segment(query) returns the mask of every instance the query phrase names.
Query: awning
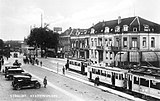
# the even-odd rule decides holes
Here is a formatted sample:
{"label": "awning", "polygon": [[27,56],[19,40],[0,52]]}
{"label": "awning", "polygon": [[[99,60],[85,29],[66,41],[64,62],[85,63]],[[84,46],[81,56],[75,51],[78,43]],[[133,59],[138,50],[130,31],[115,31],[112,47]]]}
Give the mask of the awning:
{"label": "awning", "polygon": [[[153,62],[158,60],[158,55],[155,52],[142,52],[142,61],[149,61],[149,62]],[[160,55],[160,54],[159,54]],[[159,57],[160,57],[160,56]]]}
{"label": "awning", "polygon": [[140,56],[138,52],[129,52],[129,61],[132,62],[139,62],[140,58]]}
{"label": "awning", "polygon": [[[128,61],[128,53],[129,53],[129,62],[139,62],[140,60],[140,56],[139,52],[130,52],[126,53],[128,52],[121,52],[121,56],[120,56],[120,52],[118,52],[115,57],[115,61],[120,61],[120,57],[121,57],[121,62],[123,62]],[[160,52],[142,52],[142,62],[146,62],[144,61],[150,62],[154,62],[159,61],[160,63]]]}
{"label": "awning", "polygon": [[[120,61],[122,62],[127,61],[127,52],[118,52],[115,57],[115,61]],[[121,59],[122,60],[120,60],[120,59]]]}

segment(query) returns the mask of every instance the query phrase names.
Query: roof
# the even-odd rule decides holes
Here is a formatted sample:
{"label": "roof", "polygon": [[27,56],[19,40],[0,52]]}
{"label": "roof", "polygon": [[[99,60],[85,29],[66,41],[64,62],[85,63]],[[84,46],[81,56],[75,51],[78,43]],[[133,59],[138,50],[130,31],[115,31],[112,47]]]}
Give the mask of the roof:
{"label": "roof", "polygon": [[16,75],[13,77],[18,78],[31,78],[29,76],[21,75]]}
{"label": "roof", "polygon": [[143,31],[144,27],[144,25],[148,25],[150,29],[151,28],[154,28],[154,32],[160,32],[160,25],[151,21],[145,19],[138,16],[134,16],[136,17],[130,17],[121,19],[120,18],[121,22],[122,23],[118,24],[118,19],[114,20],[106,21],[99,22],[88,29],[88,33],[90,32],[91,28],[94,28],[95,29],[95,33],[101,33],[103,29],[103,33],[105,28],[105,27],[109,27],[110,28],[110,32],[112,32],[111,30],[115,31],[113,29],[117,26],[123,27],[121,26],[125,25],[128,25],[129,27],[133,27],[137,26],[137,28],[140,28],[139,31]]}
{"label": "roof", "polygon": [[115,67],[106,67],[95,65],[89,65],[91,66],[87,66],[93,68],[106,70],[118,72],[128,72],[128,70],[122,69]]}

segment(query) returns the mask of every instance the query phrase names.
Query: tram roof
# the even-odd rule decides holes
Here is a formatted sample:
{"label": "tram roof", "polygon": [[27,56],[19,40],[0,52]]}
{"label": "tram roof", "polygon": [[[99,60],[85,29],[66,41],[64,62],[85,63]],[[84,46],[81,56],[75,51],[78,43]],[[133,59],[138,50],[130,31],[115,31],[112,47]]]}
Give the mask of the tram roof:
{"label": "tram roof", "polygon": [[146,76],[153,77],[159,79],[160,79],[160,69],[155,67],[146,67],[144,68],[137,69],[135,70],[131,70],[131,73],[134,74],[142,76]]}
{"label": "tram roof", "polygon": [[128,70],[123,69],[115,67],[107,67],[94,65],[89,66],[87,67],[93,67],[94,68],[107,70],[120,72],[128,72]]}

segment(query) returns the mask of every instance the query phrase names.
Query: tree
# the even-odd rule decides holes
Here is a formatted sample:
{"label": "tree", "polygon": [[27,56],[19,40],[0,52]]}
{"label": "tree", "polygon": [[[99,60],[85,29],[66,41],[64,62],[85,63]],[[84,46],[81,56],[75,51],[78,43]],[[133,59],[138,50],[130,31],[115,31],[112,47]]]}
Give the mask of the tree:
{"label": "tree", "polygon": [[0,39],[0,48],[1,50],[4,46],[4,43],[2,39]]}
{"label": "tree", "polygon": [[4,43],[2,39],[0,39],[0,55],[4,54],[3,53]]}
{"label": "tree", "polygon": [[54,32],[46,27],[42,28],[36,28],[32,29],[30,34],[27,39],[27,43],[29,46],[38,47],[42,49],[40,50],[45,50],[45,53],[47,48],[52,48],[56,50],[57,52],[58,41],[59,43],[58,39],[59,41],[59,34]]}

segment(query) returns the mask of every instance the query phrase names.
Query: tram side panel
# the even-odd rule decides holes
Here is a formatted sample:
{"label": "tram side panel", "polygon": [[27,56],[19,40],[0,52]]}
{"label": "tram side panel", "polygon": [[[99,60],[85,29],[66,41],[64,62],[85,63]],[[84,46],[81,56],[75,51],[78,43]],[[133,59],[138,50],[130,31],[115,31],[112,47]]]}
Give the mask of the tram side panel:
{"label": "tram side panel", "polygon": [[150,96],[155,98],[160,99],[160,80],[158,80],[146,77],[146,76],[133,75],[133,79],[132,83],[133,87],[132,85],[132,91],[135,92],[145,95]]}

